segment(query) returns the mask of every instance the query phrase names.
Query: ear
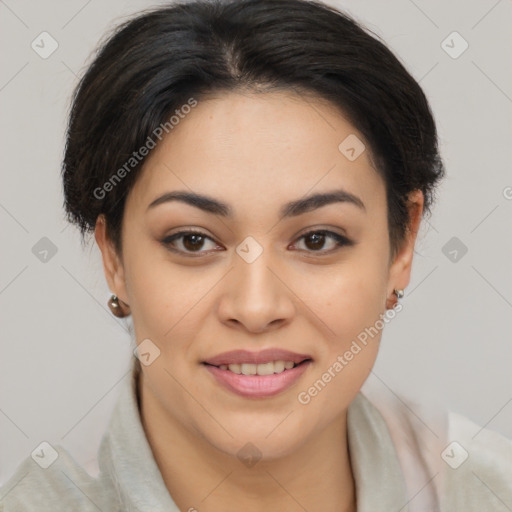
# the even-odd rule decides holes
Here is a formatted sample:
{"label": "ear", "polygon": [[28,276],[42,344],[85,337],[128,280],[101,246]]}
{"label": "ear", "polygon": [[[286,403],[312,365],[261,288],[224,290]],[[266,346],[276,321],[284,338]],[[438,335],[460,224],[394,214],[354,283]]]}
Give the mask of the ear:
{"label": "ear", "polygon": [[407,207],[409,212],[409,222],[403,242],[396,254],[390,267],[388,285],[387,296],[393,296],[393,289],[405,289],[410,281],[413,257],[416,240],[422,217],[424,204],[424,198],[423,193],[419,190],[415,190],[408,195]]}
{"label": "ear", "polygon": [[105,216],[102,214],[97,217],[95,228],[95,238],[102,255],[104,273],[110,290],[121,300],[128,305],[125,281],[125,275],[123,263],[116,250],[113,243],[107,234]]}

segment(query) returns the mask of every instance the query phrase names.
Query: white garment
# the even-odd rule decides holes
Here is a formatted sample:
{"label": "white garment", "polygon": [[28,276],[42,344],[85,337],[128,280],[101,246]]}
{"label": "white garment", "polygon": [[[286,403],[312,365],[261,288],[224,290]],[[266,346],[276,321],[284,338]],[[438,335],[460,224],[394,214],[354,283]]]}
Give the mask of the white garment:
{"label": "white garment", "polygon": [[[482,429],[467,419],[455,414],[435,418],[400,398],[391,403],[370,392],[360,392],[349,407],[347,421],[349,448],[356,487],[357,512],[512,512],[512,441],[490,430]],[[141,365],[134,357],[131,374],[126,378],[107,430],[102,439],[98,454],[99,474],[94,478],[77,464],[65,449],[58,445],[54,447],[59,456],[47,469],[43,469],[30,457],[23,461],[0,491],[0,512],[99,512],[179,512],[165,485],[142,427],[137,400],[137,375]],[[461,463],[467,451],[468,457]]]}

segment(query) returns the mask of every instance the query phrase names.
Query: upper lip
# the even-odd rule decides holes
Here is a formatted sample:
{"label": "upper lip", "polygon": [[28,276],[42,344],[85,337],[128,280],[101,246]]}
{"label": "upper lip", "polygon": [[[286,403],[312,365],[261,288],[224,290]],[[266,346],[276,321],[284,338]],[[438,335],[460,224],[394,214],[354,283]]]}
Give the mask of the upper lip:
{"label": "upper lip", "polygon": [[271,348],[257,352],[253,352],[244,350],[235,350],[219,354],[204,361],[206,363],[214,366],[236,364],[257,364],[266,363],[272,361],[290,361],[297,364],[308,359],[312,359],[311,355],[296,353],[281,349]]}

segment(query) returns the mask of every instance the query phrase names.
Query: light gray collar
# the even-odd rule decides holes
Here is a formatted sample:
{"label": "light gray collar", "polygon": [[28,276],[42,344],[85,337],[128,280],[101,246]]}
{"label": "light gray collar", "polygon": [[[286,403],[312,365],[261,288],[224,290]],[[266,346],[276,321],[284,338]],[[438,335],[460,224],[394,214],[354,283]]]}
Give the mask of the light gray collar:
{"label": "light gray collar", "polygon": [[350,458],[356,486],[357,512],[408,512],[405,483],[396,451],[384,420],[378,411],[362,393],[358,394],[348,408],[347,425]]}

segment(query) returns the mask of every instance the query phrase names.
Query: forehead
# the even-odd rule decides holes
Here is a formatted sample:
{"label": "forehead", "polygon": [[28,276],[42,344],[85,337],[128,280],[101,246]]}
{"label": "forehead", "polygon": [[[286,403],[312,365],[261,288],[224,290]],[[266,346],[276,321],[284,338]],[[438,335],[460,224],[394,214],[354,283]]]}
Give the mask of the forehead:
{"label": "forehead", "polygon": [[289,92],[268,92],[264,93],[225,93],[199,100],[196,106],[180,116],[179,121],[149,155],[131,193],[141,205],[148,204],[158,195],[176,189],[210,193],[233,204],[241,201],[254,207],[272,199],[282,203],[285,197],[294,199],[312,192],[341,187],[358,196],[365,202],[377,204],[384,191],[384,185],[380,176],[373,167],[369,148],[362,135],[343,115],[339,109],[322,99]]}

